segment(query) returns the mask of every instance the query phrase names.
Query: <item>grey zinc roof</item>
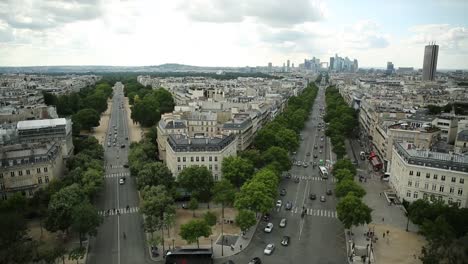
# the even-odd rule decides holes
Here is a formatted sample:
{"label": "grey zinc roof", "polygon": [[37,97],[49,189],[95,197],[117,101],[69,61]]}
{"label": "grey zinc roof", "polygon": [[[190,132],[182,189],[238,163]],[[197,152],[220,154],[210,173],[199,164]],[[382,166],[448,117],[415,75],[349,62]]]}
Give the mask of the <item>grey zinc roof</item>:
{"label": "grey zinc roof", "polygon": [[61,125],[65,126],[66,124],[66,119],[64,118],[58,118],[56,119],[50,119],[34,120],[18,121],[17,126],[18,130],[27,129],[33,129],[49,127],[53,127]]}
{"label": "grey zinc roof", "polygon": [[457,137],[457,141],[468,141],[468,130],[463,130],[459,132]]}

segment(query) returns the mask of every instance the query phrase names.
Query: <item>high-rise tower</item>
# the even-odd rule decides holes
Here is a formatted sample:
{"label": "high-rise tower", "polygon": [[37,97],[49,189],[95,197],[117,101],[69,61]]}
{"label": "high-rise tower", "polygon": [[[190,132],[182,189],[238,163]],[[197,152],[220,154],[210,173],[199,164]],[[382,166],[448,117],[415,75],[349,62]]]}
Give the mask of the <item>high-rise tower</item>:
{"label": "high-rise tower", "polygon": [[433,81],[436,73],[437,65],[438,54],[439,46],[434,44],[430,44],[430,45],[425,46],[424,57],[423,65],[422,78],[423,81]]}

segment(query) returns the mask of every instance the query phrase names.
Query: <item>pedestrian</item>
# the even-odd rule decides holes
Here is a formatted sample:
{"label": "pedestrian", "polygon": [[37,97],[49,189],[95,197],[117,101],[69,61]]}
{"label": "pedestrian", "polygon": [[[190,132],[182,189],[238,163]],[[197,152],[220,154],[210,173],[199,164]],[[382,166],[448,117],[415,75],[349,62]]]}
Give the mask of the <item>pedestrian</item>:
{"label": "pedestrian", "polygon": [[389,235],[389,230],[388,231],[387,229],[386,234]]}
{"label": "pedestrian", "polygon": [[382,222],[384,222],[384,217],[382,217]]}
{"label": "pedestrian", "polygon": [[379,195],[380,196],[383,194],[380,192]]}
{"label": "pedestrian", "polygon": [[383,234],[383,238],[385,238],[385,231]]}
{"label": "pedestrian", "polygon": [[242,250],[242,244],[240,244],[239,248],[240,246],[240,250]]}

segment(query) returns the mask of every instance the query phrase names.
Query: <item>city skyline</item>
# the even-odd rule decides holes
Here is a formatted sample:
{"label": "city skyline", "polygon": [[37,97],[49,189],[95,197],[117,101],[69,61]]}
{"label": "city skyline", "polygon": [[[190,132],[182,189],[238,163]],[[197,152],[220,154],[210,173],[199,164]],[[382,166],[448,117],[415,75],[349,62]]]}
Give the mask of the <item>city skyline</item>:
{"label": "city skyline", "polygon": [[201,66],[224,66],[228,67],[265,66],[270,62],[275,66],[280,66],[288,60],[296,65],[313,57],[326,61],[336,54],[358,59],[360,68],[385,68],[387,61],[392,61],[396,67],[413,67],[418,70],[423,67],[424,46],[433,41],[440,46],[437,69],[468,69],[468,28],[462,12],[468,8],[468,2],[454,0],[434,2],[413,1],[409,3],[398,1],[377,4],[368,0],[344,4],[337,1],[311,1],[305,0],[266,2],[262,0],[248,1],[216,1],[212,0],[194,1],[158,1],[76,0],[65,3],[58,1],[21,0],[0,2],[0,66],[105,65],[114,66],[137,66],[173,63]]}

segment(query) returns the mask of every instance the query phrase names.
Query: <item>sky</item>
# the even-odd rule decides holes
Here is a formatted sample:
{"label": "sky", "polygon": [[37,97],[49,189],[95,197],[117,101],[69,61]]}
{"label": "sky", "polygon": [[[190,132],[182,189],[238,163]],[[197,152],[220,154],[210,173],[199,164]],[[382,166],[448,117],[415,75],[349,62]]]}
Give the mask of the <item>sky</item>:
{"label": "sky", "polygon": [[468,69],[468,0],[368,0],[137,0],[0,0],[0,66],[103,65],[128,66],[157,65],[167,63],[176,63],[201,66],[265,66],[270,62],[279,67],[288,59],[297,65],[307,59],[315,57],[327,62],[334,54],[359,60],[359,67],[385,67],[388,60],[392,61],[396,67],[422,67],[424,48],[429,42],[436,42],[439,46],[438,69]]}

